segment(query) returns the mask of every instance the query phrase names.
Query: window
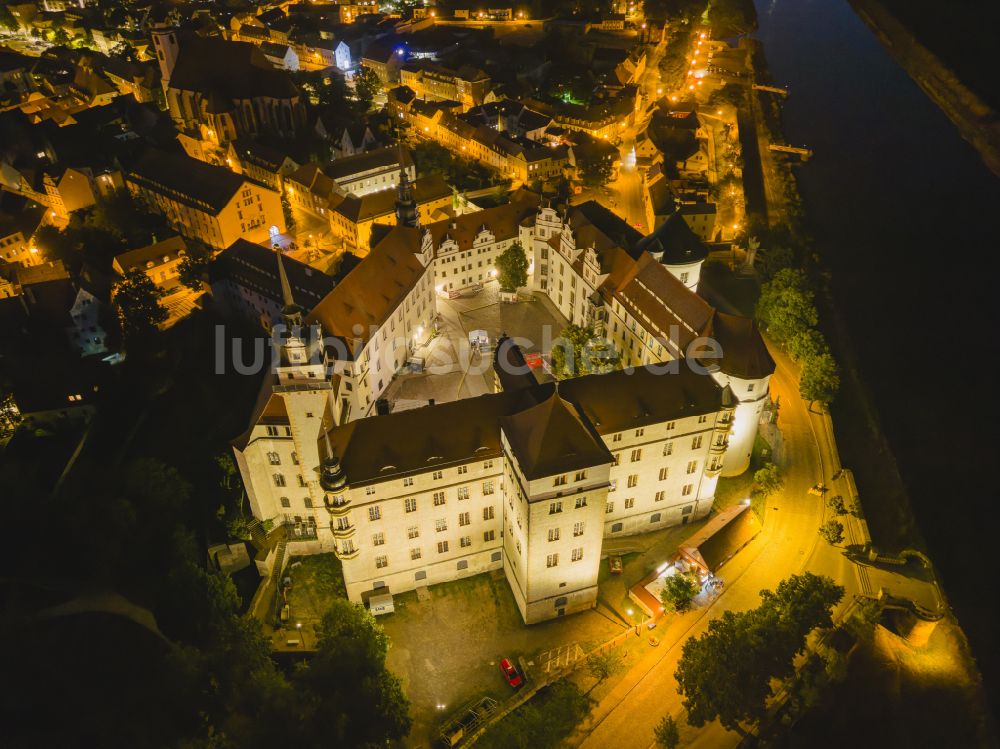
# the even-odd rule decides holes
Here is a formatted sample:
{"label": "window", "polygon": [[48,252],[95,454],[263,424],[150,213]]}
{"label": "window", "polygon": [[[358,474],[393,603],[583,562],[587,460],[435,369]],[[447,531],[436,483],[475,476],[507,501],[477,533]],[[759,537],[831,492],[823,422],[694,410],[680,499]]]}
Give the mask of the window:
{"label": "window", "polygon": [[644,434],[644,428],[640,428],[635,430],[635,437],[642,437]]}
{"label": "window", "polygon": [[547,567],[550,568],[558,566],[559,557],[558,553],[547,555],[546,562]]}
{"label": "window", "polygon": [[494,482],[491,480],[483,482],[482,491],[484,495],[492,495],[494,492]]}
{"label": "window", "polygon": [[435,480],[441,480],[443,477],[443,472],[441,471],[434,471],[432,475],[432,479]]}
{"label": "window", "polygon": [[574,562],[582,560],[583,556],[583,547],[577,547],[572,550],[571,555],[571,561]]}
{"label": "window", "polygon": [[483,466],[484,470],[489,470],[493,468],[494,464],[493,460],[489,460],[485,461]]}
{"label": "window", "polygon": [[466,526],[470,524],[470,512],[464,512],[459,514],[459,526]]}
{"label": "window", "polygon": [[675,422],[672,421],[667,423],[666,428],[667,431],[673,430],[676,427]]}
{"label": "window", "polygon": [[376,521],[381,518],[381,514],[380,507],[376,506],[368,507],[368,512],[370,521]]}
{"label": "window", "polygon": [[665,498],[665,491],[660,490],[656,492],[654,500],[658,502],[664,500]]}
{"label": "window", "polygon": [[708,422],[707,421],[707,415],[700,415],[698,419],[698,423],[700,424]]}
{"label": "window", "polygon": [[688,505],[683,508],[682,509],[682,515],[688,515],[692,513],[693,509],[693,505]]}
{"label": "window", "polygon": [[612,533],[620,532],[623,528],[623,523],[619,522],[613,524],[611,530]]}
{"label": "window", "polygon": [[283,508],[290,508],[290,499],[287,497],[281,497],[280,499],[280,503]]}
{"label": "window", "polygon": [[585,522],[578,522],[574,524],[573,531],[573,536],[578,537],[583,535],[585,530]]}
{"label": "window", "polygon": [[693,489],[693,484],[685,484],[682,489],[682,496],[688,496],[692,493]]}
{"label": "window", "polygon": [[436,519],[435,522],[435,526],[436,532],[441,532],[447,530],[447,523],[446,519]]}
{"label": "window", "polygon": [[419,537],[419,528],[416,526],[410,526],[407,531],[408,539],[414,539]]}
{"label": "window", "polygon": [[657,523],[661,521],[661,513],[655,513],[651,515],[650,522],[651,523]]}
{"label": "window", "polygon": [[567,480],[565,475],[560,475],[555,478],[554,482],[554,486],[561,486],[565,485]]}
{"label": "window", "polygon": [[558,541],[560,537],[560,528],[553,528],[548,530],[548,541],[550,542],[554,541]]}
{"label": "window", "polygon": [[411,513],[417,511],[417,502],[416,498],[408,498],[404,500],[404,507],[406,513]]}
{"label": "window", "polygon": [[669,467],[662,467],[659,471],[658,477],[661,482],[667,479],[669,474]]}
{"label": "window", "polygon": [[620,442],[622,439],[622,434],[620,433],[616,433],[618,434],[614,434],[612,438],[612,442],[615,443]]}
{"label": "window", "polygon": [[578,471],[575,475],[575,481],[579,482],[585,480],[587,476],[587,471]]}
{"label": "window", "polygon": [[460,548],[466,548],[471,546],[471,536],[465,536],[460,539]]}
{"label": "window", "polygon": [[268,460],[270,465],[280,465],[281,463],[279,454],[276,452],[268,452],[267,454]]}
{"label": "window", "polygon": [[484,542],[491,542],[495,540],[495,530],[490,530],[483,533]]}
{"label": "window", "polygon": [[291,461],[293,465],[299,465],[300,463],[298,456],[296,452],[292,452],[291,455]]}
{"label": "window", "polygon": [[303,499],[304,505],[307,508],[311,508],[313,507],[312,498],[308,496]]}
{"label": "window", "polygon": [[557,501],[550,503],[549,514],[554,514],[562,512],[562,501]]}
{"label": "window", "polygon": [[385,545],[385,538],[383,532],[379,532],[372,535],[372,542],[373,546]]}
{"label": "window", "polygon": [[300,474],[297,475],[298,485],[301,487],[307,487],[308,485],[304,477]]}
{"label": "window", "polygon": [[483,520],[490,520],[494,519],[495,515],[495,511],[493,506],[488,506],[483,508]]}
{"label": "window", "polygon": [[422,555],[421,548],[410,548],[410,557],[413,562],[420,559]]}
{"label": "window", "polygon": [[637,462],[641,460],[642,454],[642,449],[634,449],[631,453],[631,462]]}
{"label": "window", "polygon": [[437,543],[438,553],[448,553],[448,541],[441,541]]}
{"label": "window", "polygon": [[754,391],[755,384],[754,383],[750,383],[747,387],[747,392],[749,393]]}
{"label": "window", "polygon": [[635,498],[626,498],[624,502],[625,509],[630,509],[634,507]]}
{"label": "window", "polygon": [[460,487],[457,491],[457,500],[465,500],[469,498],[469,491],[468,487]]}
{"label": "window", "polygon": [[692,444],[691,449],[697,449],[701,448],[702,444],[702,439],[703,439],[702,435],[696,435],[692,440]]}
{"label": "window", "polygon": [[374,486],[370,486],[366,487],[365,492],[366,496],[373,496],[376,492],[376,487]]}
{"label": "window", "polygon": [[613,460],[612,465],[614,466],[618,466],[620,462],[620,453],[614,453],[613,456]]}
{"label": "window", "polygon": [[444,492],[435,492],[433,495],[433,502],[434,506],[439,506],[444,505],[446,501]]}
{"label": "window", "polygon": [[627,479],[627,484],[628,488],[633,488],[637,486],[638,480],[638,474],[630,474]]}
{"label": "window", "polygon": [[276,487],[286,487],[286,482],[285,478],[282,474],[276,473],[273,476],[273,480]]}
{"label": "window", "polygon": [[613,512],[614,510],[614,502],[613,502],[608,501],[606,505],[606,513],[609,514]]}
{"label": "window", "polygon": [[687,463],[686,469],[686,473],[691,474],[695,473],[697,469],[698,461],[696,460],[692,460]]}
{"label": "window", "polygon": [[458,466],[457,471],[459,475],[463,475],[467,473],[468,469],[468,467],[463,465],[463,466]]}
{"label": "window", "polygon": [[663,455],[668,456],[672,455],[673,451],[673,442],[665,442],[663,450]]}
{"label": "window", "polygon": [[586,497],[578,497],[575,501],[575,509],[583,508],[587,506],[587,501]]}
{"label": "window", "polygon": [[278,428],[275,426],[266,426],[267,436],[278,436]]}
{"label": "window", "polygon": [[383,555],[378,555],[380,556],[376,556],[375,562],[376,564],[376,568],[386,568],[388,565],[387,556]]}
{"label": "window", "polygon": [[414,482],[414,480],[412,477],[408,477],[403,479],[403,485],[404,487],[408,487],[413,486]]}

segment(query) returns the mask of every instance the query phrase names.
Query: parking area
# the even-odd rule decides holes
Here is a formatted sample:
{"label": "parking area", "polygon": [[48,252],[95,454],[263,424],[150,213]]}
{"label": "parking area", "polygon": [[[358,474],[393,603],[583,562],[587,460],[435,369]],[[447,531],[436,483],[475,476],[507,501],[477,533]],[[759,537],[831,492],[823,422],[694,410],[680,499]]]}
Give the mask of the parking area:
{"label": "parking area", "polygon": [[[408,372],[397,376],[387,389],[386,397],[395,411],[425,405],[431,398],[440,403],[478,396],[492,391],[492,354],[469,348],[469,331],[485,330],[494,345],[502,333],[519,339],[525,352],[548,355],[552,342],[568,324],[545,294],[522,294],[519,301],[512,303],[500,303],[498,283],[490,282],[477,292],[453,299],[438,298],[437,334],[428,345],[415,353],[424,359],[424,371],[419,373]],[[542,369],[536,369],[536,377],[543,381],[549,378]]]}
{"label": "parking area", "polygon": [[517,663],[520,657],[529,664],[529,673],[540,673],[580,657],[588,645],[604,642],[622,631],[624,625],[595,609],[530,627],[524,625],[503,573],[498,571],[394,596],[395,612],[379,619],[392,641],[387,664],[401,679],[410,701],[414,726],[406,745],[418,747],[431,746],[441,723],[469,701],[486,695],[502,701],[513,693],[499,671],[499,659],[506,657]]}

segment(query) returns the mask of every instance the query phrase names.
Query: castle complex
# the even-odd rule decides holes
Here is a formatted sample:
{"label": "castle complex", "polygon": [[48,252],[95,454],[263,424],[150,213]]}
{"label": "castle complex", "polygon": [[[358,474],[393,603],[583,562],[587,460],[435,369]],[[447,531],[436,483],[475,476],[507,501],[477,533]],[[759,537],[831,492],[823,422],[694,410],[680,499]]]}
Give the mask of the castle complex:
{"label": "castle complex", "polygon": [[[672,228],[644,237],[595,202],[558,209],[523,191],[508,204],[420,227],[408,182],[404,174],[399,187],[397,225],[373,236],[370,254],[310,311],[297,306],[279,257],[288,335],[282,340],[279,363],[265,381],[248,430],[233,445],[255,517],[287,525],[293,553],[334,551],[342,561],[348,596],[355,601],[382,587],[394,593],[503,568],[526,623],[533,623],[594,606],[603,538],[654,530],[699,519],[711,510],[718,478],[746,471],[774,365],[753,322],[716,311],[694,293],[705,250],[696,239]],[[438,299],[446,293],[491,280],[498,255],[517,241],[530,260],[529,288],[546,294],[569,322],[591,327],[615,345],[625,369],[539,385],[531,374],[498,372],[498,393],[373,416],[391,379],[432,333]],[[522,358],[507,340],[498,347],[494,366],[501,370]]]}

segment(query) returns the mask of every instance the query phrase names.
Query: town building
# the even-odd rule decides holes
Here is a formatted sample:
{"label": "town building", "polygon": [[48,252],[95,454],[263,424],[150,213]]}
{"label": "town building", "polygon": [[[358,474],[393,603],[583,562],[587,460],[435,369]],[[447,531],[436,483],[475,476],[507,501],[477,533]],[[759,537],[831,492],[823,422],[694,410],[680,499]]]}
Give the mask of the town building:
{"label": "town building", "polygon": [[266,241],[271,236],[285,231],[285,223],[279,194],[225,168],[211,165],[188,157],[150,149],[129,171],[126,177],[126,185],[130,193],[152,210],[163,214],[172,227],[187,238],[198,240],[211,247],[221,249],[228,247],[240,238],[256,242]]}
{"label": "town building", "polygon": [[188,253],[187,245],[182,236],[174,236],[147,246],[127,251],[116,256],[112,263],[113,270],[120,276],[124,277],[133,270],[138,269],[143,271],[155,285],[165,290],[170,289],[178,284],[179,266]]}

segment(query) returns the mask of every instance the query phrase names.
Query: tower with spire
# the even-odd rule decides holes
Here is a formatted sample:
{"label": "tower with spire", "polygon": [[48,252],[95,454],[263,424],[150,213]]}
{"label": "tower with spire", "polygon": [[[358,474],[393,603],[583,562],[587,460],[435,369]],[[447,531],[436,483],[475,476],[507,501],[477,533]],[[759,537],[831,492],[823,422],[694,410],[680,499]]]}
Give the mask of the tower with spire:
{"label": "tower with spire", "polygon": [[295,302],[289,280],[283,263],[281,250],[276,250],[277,264],[282,294],[283,305],[281,310],[282,322],[285,329],[279,347],[282,367],[299,367],[308,364],[311,352],[306,340],[307,333],[304,328],[305,310]]}
{"label": "tower with spire", "polygon": [[397,194],[397,199],[395,204],[397,225],[415,228],[419,226],[419,215],[411,184],[406,171],[405,152],[401,138],[398,143],[400,170],[400,177]]}

